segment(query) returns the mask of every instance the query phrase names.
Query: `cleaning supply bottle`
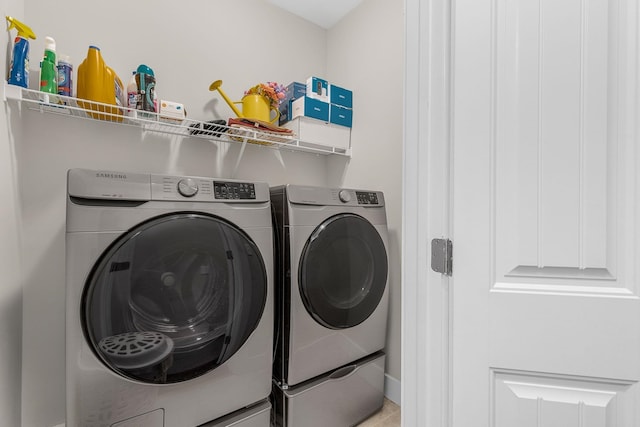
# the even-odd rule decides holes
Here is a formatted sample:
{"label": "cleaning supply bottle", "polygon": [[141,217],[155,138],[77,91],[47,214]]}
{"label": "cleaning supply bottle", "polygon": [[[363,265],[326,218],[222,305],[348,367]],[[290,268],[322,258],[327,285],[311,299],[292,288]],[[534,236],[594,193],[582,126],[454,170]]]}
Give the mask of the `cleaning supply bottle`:
{"label": "cleaning supply bottle", "polygon": [[58,94],[63,95],[69,97],[73,97],[73,81],[72,76],[73,68],[70,57],[66,55],[60,55],[58,62],[57,68],[57,72]]}
{"label": "cleaning supply bottle", "polygon": [[45,46],[44,57],[41,63],[40,80],[40,91],[54,94],[58,94],[57,78],[58,78],[56,65],[55,42],[53,38],[47,36],[45,39]]}
{"label": "cleaning supply bottle", "polygon": [[137,107],[138,110],[153,112],[157,112],[156,106],[157,104],[157,100],[155,94],[155,89],[156,81],[154,73],[152,69],[146,65],[142,64],[137,67],[136,80],[139,96]]}
{"label": "cleaning supply bottle", "polygon": [[130,79],[127,86],[127,106],[129,115],[133,117],[135,116],[139,97],[138,86],[137,87],[136,76],[137,72],[134,70]]}
{"label": "cleaning supply bottle", "polygon": [[27,89],[29,80],[29,38],[36,40],[36,36],[30,27],[10,16],[6,16],[6,20],[10,23],[9,30],[13,28],[17,29],[17,35],[14,42],[14,47],[12,56],[8,81],[9,84],[21,86]]}
{"label": "cleaning supply bottle", "polygon": [[123,109],[126,104],[124,88],[122,82],[113,69],[106,65],[99,48],[95,46],[90,46],[88,50],[87,56],[78,67],[77,80],[77,98],[92,101],[103,104],[109,104],[115,107],[107,107],[93,103],[77,101],[82,108],[89,110],[105,112],[109,114],[100,114],[90,113],[90,116],[99,119],[113,121],[122,121]]}

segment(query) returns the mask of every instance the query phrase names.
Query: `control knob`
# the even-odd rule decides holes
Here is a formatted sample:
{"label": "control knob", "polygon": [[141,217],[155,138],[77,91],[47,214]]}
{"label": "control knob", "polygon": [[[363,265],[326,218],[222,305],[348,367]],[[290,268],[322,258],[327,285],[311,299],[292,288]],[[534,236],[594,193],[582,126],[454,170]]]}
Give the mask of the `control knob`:
{"label": "control knob", "polygon": [[191,178],[186,178],[179,181],[177,186],[178,192],[182,195],[186,197],[192,197],[197,194],[198,190],[198,186],[196,181]]}
{"label": "control knob", "polygon": [[346,190],[341,190],[338,195],[341,202],[347,203],[351,201],[351,194]]}

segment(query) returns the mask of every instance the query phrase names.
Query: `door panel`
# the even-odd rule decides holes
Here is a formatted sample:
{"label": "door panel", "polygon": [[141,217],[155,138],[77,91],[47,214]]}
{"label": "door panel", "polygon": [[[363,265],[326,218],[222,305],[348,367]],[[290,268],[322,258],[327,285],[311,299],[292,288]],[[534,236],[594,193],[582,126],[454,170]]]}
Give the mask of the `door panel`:
{"label": "door panel", "polygon": [[538,376],[523,373],[493,372],[493,391],[492,404],[497,410],[495,417],[495,427],[598,427],[631,425],[629,416],[632,416],[634,387],[631,383],[617,382],[604,382],[590,378],[581,378]]}
{"label": "door panel", "polygon": [[634,297],[586,296],[564,295],[553,293],[544,294],[524,291],[520,293],[508,291],[504,292],[491,292],[489,299],[489,358],[491,366],[507,369],[523,369],[529,371],[599,377],[613,379],[640,379],[640,338],[637,334],[638,300]]}
{"label": "door panel", "polygon": [[598,1],[512,1],[498,0],[497,5],[495,69],[497,114],[496,139],[498,274],[589,278],[610,280],[615,277],[616,233],[615,224],[620,211],[615,200],[618,168],[615,106],[618,91],[625,90],[617,73],[620,61],[611,53],[620,47],[615,2]]}
{"label": "door panel", "polygon": [[452,11],[452,190],[452,215],[455,267],[452,279],[452,426],[479,426],[639,426],[640,332],[640,302],[637,285],[638,245],[638,137],[638,6],[636,0],[455,0]]}

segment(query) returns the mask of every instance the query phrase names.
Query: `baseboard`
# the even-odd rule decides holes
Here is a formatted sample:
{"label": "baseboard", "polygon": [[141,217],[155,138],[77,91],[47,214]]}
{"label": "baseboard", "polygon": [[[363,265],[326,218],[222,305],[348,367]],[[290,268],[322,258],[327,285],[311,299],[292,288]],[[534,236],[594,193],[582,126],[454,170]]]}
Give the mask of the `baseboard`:
{"label": "baseboard", "polygon": [[401,404],[401,382],[398,380],[392,377],[385,373],[384,388],[384,393],[387,398],[395,403],[400,406]]}

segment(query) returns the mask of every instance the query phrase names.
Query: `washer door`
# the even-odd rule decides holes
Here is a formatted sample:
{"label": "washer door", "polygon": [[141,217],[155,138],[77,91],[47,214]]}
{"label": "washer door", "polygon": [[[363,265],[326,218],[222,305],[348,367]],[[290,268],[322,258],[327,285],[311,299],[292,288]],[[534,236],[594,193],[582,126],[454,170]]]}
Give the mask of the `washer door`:
{"label": "washer door", "polygon": [[355,326],[366,320],[374,311],[382,298],[386,286],[388,269],[387,255],[382,238],[372,224],[360,216],[353,214],[341,214],[329,218],[316,228],[306,243],[301,256],[299,270],[299,287],[305,307],[315,320],[327,327],[334,329],[341,329]]}
{"label": "washer door", "polygon": [[198,213],[179,213],[155,218],[137,226],[120,237],[102,254],[89,277],[82,298],[81,314],[85,335],[95,353],[110,369],[126,377],[148,383],[174,383],[198,377],[224,363],[241,347],[258,324],[265,306],[267,294],[267,278],[264,263],[258,248],[246,234],[234,225],[220,218]]}

